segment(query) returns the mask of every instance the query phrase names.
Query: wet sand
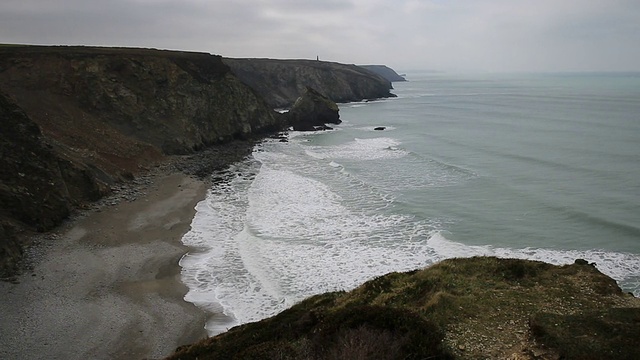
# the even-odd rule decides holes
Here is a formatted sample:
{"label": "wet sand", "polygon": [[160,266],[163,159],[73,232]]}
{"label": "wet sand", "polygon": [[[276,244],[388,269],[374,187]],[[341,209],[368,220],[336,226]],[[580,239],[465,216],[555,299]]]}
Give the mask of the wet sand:
{"label": "wet sand", "polygon": [[169,355],[176,347],[206,337],[204,326],[207,315],[201,310],[182,299],[188,290],[180,281],[179,260],[188,249],[180,243],[182,235],[187,232],[195,212],[194,206],[206,196],[207,183],[180,173],[157,176],[143,195],[134,201],[104,207],[66,225],[57,231],[58,237],[34,266],[18,278],[19,284],[0,282],[0,305],[2,312],[0,323],[0,359],[156,359]]}

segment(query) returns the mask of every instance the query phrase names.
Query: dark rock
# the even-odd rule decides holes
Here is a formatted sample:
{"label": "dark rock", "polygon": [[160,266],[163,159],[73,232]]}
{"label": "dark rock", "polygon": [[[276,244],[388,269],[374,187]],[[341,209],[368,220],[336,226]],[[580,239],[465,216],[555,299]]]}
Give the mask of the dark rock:
{"label": "dark rock", "polygon": [[23,254],[23,250],[20,243],[17,238],[12,225],[0,223],[0,278],[11,278],[11,274],[14,273]]}
{"label": "dark rock", "polygon": [[374,130],[379,131],[385,130],[387,128],[385,127],[375,127]]}
{"label": "dark rock", "polygon": [[288,138],[286,133],[280,133],[270,136],[271,139],[279,140],[280,142],[284,142],[288,141]]}
{"label": "dark rock", "polygon": [[[19,106],[44,128],[57,130],[55,134],[63,144],[74,142],[74,147],[90,148],[98,154],[108,153],[110,162],[135,175],[138,166],[126,166],[128,158],[145,156],[150,160],[155,160],[163,154],[187,154],[211,145],[280,129],[281,125],[273,110],[253,91],[231,74],[229,67],[223,63],[220,56],[201,53],[191,53],[145,49],[126,49],[79,47],[14,47],[0,49],[0,81],[3,90],[13,96]],[[121,157],[121,162],[114,164],[113,157]],[[118,141],[120,146],[105,143]],[[121,153],[112,154],[116,149],[122,149]]]}
{"label": "dark rock", "polygon": [[312,88],[307,88],[302,96],[300,96],[291,109],[283,115],[287,120],[286,122],[297,131],[307,131],[328,130],[332,129],[326,125],[327,123],[336,124],[341,123],[338,106],[332,101]]}
{"label": "dark rock", "polygon": [[359,65],[363,68],[376,74],[381,76],[387,80],[391,82],[403,82],[407,80],[395,71],[387,66],[383,65]]}
{"label": "dark rock", "polygon": [[102,195],[105,188],[87,166],[73,161],[63,153],[57,153],[42,133],[39,126],[6,94],[0,93],[0,121],[2,128],[0,135],[0,222],[4,222],[0,236],[0,271],[10,272],[18,263],[22,253],[15,229],[21,224],[33,230],[45,231],[53,228],[69,215],[73,208],[83,202],[96,200]]}

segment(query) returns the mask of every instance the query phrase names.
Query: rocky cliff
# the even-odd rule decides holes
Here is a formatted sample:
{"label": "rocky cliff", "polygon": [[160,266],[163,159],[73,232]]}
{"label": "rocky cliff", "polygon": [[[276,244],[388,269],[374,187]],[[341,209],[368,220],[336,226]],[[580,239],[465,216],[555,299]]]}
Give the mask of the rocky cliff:
{"label": "rocky cliff", "polygon": [[375,73],[381,76],[391,82],[403,82],[407,80],[401,75],[397,74],[395,70],[385,65],[360,65],[360,67]]}
{"label": "rocky cliff", "polygon": [[[184,153],[233,138],[257,132],[276,129],[281,125],[260,98],[237,79],[222,62],[220,57],[208,54],[135,49],[53,47],[25,47],[0,49],[0,84],[2,91],[11,95],[19,106],[52,137],[71,141],[70,137],[78,136],[104,138],[103,133],[112,129],[126,137],[128,142],[142,142],[169,154]],[[91,145],[99,145],[94,140]]]}
{"label": "rocky cliff", "polygon": [[396,96],[389,91],[393,88],[391,83],[382,77],[358,66],[311,60],[240,59],[223,58],[224,63],[228,65],[237,77],[256,91],[274,108],[287,108],[291,106],[307,87],[312,88],[335,102],[348,102]]}
{"label": "rocky cliff", "polygon": [[72,207],[72,201],[95,200],[100,194],[100,189],[97,183],[93,181],[90,170],[79,164],[75,164],[62,156],[58,156],[53,150],[55,145],[44,138],[38,126],[17,106],[4,94],[0,93],[0,121],[3,127],[0,136],[0,270],[14,268],[22,253],[22,249],[15,236],[18,223],[29,224],[40,231],[52,228],[68,215]]}
{"label": "rocky cliff", "polygon": [[324,130],[331,129],[325,124],[340,124],[339,109],[335,103],[312,88],[307,88],[303,94],[298,98],[289,111],[283,114],[286,121],[295,131],[307,131]]}
{"label": "rocky cliff", "polygon": [[169,155],[190,153],[208,146],[279,129],[286,125],[283,118],[276,113],[252,90],[237,79],[219,57],[207,54],[135,49],[68,47],[0,47],[0,114],[2,121],[0,136],[0,270],[13,268],[21,252],[13,235],[23,227],[37,230],[48,230],[60,223],[72,209],[85,202],[94,200],[109,192],[115,183],[132,179]]}
{"label": "rocky cliff", "polygon": [[639,359],[640,350],[636,342],[640,336],[640,299],[622,292],[613,280],[582,259],[571,265],[559,266],[533,261],[487,257],[450,259],[422,270],[385,275],[365,283],[351,292],[337,292],[314,296],[271,318],[237,327],[217,336],[192,345],[179,348],[170,360],[211,359],[515,359]]}

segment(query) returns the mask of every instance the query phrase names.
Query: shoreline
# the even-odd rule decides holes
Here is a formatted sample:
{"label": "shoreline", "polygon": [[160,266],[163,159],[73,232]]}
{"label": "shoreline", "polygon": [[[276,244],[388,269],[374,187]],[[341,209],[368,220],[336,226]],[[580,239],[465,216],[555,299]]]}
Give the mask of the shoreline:
{"label": "shoreline", "polygon": [[179,171],[161,171],[150,175],[146,187],[133,198],[122,197],[116,202],[110,196],[94,206],[93,210],[85,211],[53,231],[40,236],[40,245],[36,245],[32,267],[24,270],[17,278],[17,283],[0,282],[3,320],[0,324],[0,358],[55,359],[126,359],[161,358],[169,355],[179,346],[208,337],[204,327],[209,314],[183,299],[188,290],[181,281],[179,261],[190,249],[181,243],[182,236],[188,231],[195,212],[195,205],[205,197],[210,184]]}

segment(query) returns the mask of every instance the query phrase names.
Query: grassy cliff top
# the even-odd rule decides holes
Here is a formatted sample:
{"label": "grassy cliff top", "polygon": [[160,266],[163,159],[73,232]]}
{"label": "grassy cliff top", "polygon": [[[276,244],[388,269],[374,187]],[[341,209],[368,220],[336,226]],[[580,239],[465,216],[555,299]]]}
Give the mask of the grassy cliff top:
{"label": "grassy cliff top", "polygon": [[25,54],[72,54],[76,55],[80,54],[93,55],[145,55],[173,57],[179,56],[190,57],[190,56],[203,55],[211,56],[211,54],[200,52],[195,52],[157,49],[153,48],[113,47],[90,46],[72,45],[34,45],[12,44],[0,44],[0,53]]}
{"label": "grassy cliff top", "polygon": [[465,259],[449,259],[425,269],[404,273],[393,273],[374,279],[349,292],[329,293],[312,297],[272,318],[234,328],[225,333],[179,349],[170,359],[451,359],[601,359],[608,358],[625,359],[640,358],[640,349],[635,342],[640,336],[640,299],[622,292],[614,280],[599,272],[595,266],[579,261],[572,265],[560,266],[534,261],[485,257],[476,257]]}

